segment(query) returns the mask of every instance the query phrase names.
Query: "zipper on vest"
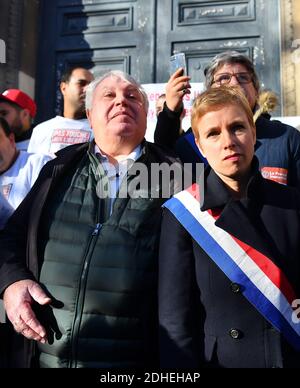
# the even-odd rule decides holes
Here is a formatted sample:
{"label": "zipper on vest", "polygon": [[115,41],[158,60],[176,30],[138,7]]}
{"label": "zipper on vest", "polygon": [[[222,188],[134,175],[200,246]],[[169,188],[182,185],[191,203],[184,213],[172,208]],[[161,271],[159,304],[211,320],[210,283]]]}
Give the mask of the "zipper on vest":
{"label": "zipper on vest", "polygon": [[94,228],[90,236],[84,256],[83,261],[77,298],[76,305],[74,320],[72,328],[71,341],[71,350],[72,354],[69,363],[69,367],[73,368],[77,366],[77,346],[79,330],[81,322],[82,316],[82,312],[83,308],[86,289],[86,285],[88,270],[93,251],[96,244],[98,235],[102,227],[102,223],[97,223]]}
{"label": "zipper on vest", "polygon": [[93,231],[92,236],[94,236],[98,235],[99,232],[102,226],[102,224],[98,223],[97,223]]}

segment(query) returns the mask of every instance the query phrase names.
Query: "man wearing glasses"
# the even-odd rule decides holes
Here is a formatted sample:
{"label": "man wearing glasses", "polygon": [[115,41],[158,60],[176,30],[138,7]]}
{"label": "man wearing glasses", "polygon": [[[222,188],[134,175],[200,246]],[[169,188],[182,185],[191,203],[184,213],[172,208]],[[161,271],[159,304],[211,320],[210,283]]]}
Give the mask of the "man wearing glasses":
{"label": "man wearing glasses", "polygon": [[[286,184],[300,188],[300,133],[294,128],[278,121],[271,121],[269,116],[263,114],[257,118],[256,123],[257,139],[255,147],[255,153],[258,158],[262,175],[266,178],[271,179],[280,183]],[[248,57],[236,51],[226,51],[215,56],[211,62],[204,71],[206,88],[217,87],[222,85],[235,86],[239,86],[246,96],[253,113],[258,109],[257,100],[260,89],[259,81],[253,64]],[[203,161],[193,144],[194,140],[190,129],[184,135],[176,138],[176,143],[170,144],[165,143],[167,138],[166,134],[177,130],[179,123],[179,118],[180,112],[173,112],[172,121],[163,120],[164,124],[163,127],[159,122],[163,118],[168,108],[165,103],[165,109],[161,112],[155,135],[155,142],[174,148],[183,162],[187,162],[198,163]],[[177,92],[178,105],[184,94],[188,86],[183,85],[182,92]],[[169,125],[165,125],[168,121]],[[170,118],[170,112],[168,114]]]}

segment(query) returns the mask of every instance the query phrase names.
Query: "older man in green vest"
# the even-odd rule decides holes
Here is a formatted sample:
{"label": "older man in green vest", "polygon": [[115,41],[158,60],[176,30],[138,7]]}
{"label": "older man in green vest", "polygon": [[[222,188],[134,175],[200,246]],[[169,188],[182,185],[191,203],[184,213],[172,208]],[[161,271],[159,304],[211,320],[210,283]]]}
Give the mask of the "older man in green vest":
{"label": "older man in green vest", "polygon": [[35,186],[10,220],[0,240],[1,259],[0,266],[0,291],[3,295],[7,315],[15,330],[26,338],[25,351],[16,361],[16,366],[32,366],[32,344],[38,349],[37,358],[39,367],[71,368],[92,367],[102,368],[119,367],[154,367],[157,363],[157,256],[161,217],[161,204],[174,192],[175,180],[169,178],[167,194],[165,177],[153,181],[152,169],[163,163],[180,173],[181,169],[174,158],[165,154],[164,150],[144,140],[148,102],[144,90],[133,78],[122,72],[109,72],[89,85],[86,95],[87,115],[94,133],[95,141],[65,148],[42,171]]}

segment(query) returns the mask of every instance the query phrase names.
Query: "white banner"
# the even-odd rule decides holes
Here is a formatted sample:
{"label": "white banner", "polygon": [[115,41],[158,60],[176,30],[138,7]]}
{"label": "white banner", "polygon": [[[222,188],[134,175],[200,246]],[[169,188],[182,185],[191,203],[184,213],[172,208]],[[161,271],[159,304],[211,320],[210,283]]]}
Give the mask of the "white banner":
{"label": "white banner", "polygon": [[[155,106],[155,104],[160,95],[165,93],[165,83],[158,83],[156,84],[144,84],[142,85],[146,92],[148,97],[149,103],[149,108],[147,120],[147,124],[146,139],[151,142],[153,142],[155,129],[157,120]],[[186,94],[183,99],[184,106],[185,112],[185,116],[182,122],[182,127],[185,131],[190,127],[190,123],[192,103],[199,93],[201,93],[204,89],[203,83],[191,83],[191,94]]]}

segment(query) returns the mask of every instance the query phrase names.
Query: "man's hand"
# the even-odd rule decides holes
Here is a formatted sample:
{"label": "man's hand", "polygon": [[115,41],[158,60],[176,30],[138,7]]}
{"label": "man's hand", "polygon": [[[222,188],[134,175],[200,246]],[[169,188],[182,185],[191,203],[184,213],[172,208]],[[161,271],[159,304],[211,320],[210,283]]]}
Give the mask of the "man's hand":
{"label": "man's hand", "polygon": [[166,104],[168,108],[172,111],[179,111],[182,106],[182,101],[185,94],[190,94],[190,88],[191,86],[189,82],[190,79],[191,78],[185,75],[182,75],[183,69],[179,68],[174,74],[172,74],[166,86]]}
{"label": "man's hand", "polygon": [[32,308],[32,304],[36,302],[41,305],[49,304],[52,300],[45,293],[38,283],[32,280],[21,280],[10,285],[5,291],[3,296],[4,306],[8,317],[17,332],[24,335],[27,339],[33,339],[42,343],[47,342],[46,332],[45,328],[40,324],[35,315]]}

